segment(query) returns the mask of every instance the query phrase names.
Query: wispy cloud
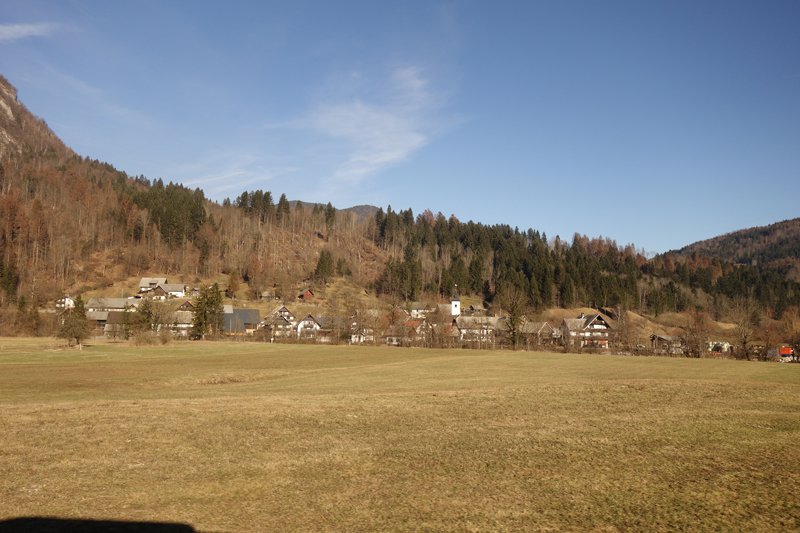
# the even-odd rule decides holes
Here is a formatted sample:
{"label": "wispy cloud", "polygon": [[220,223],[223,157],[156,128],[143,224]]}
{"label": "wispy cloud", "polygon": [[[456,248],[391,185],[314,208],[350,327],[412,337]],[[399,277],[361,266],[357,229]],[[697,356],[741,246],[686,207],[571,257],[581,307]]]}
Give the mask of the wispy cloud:
{"label": "wispy cloud", "polygon": [[35,24],[0,24],[0,42],[7,42],[14,41],[31,37],[45,37],[50,35],[60,29],[60,25],[53,23],[37,23]]}
{"label": "wispy cloud", "polygon": [[195,162],[176,167],[170,172],[174,179],[189,187],[201,187],[209,198],[220,199],[226,196],[230,197],[235,196],[246,190],[262,189],[269,188],[269,182],[274,179],[295,172],[295,168],[267,168],[263,165],[260,157],[254,153],[241,149],[215,152]]}
{"label": "wispy cloud", "polygon": [[325,104],[317,106],[307,122],[314,129],[323,134],[346,142],[346,153],[344,159],[333,172],[332,180],[341,185],[354,185],[365,179],[401,162],[428,143],[431,129],[428,117],[433,114],[433,102],[428,90],[428,81],[422,78],[417,68],[403,68],[394,71],[381,94],[370,102],[368,98],[357,98],[345,103]]}
{"label": "wispy cloud", "polygon": [[150,120],[144,114],[137,110],[125,107],[109,100],[104,91],[62,71],[46,63],[44,67],[51,75],[65,85],[73,89],[76,93],[80,94],[98,110],[105,115],[141,125],[150,125]]}

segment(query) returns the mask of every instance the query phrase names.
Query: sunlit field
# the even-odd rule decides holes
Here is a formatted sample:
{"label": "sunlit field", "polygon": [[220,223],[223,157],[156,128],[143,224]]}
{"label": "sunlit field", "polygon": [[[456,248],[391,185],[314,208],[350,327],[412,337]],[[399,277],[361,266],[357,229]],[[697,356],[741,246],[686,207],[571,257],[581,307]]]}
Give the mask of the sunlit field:
{"label": "sunlit field", "polygon": [[21,517],[77,518],[185,524],[203,532],[278,531],[787,531],[800,529],[800,365],[751,362],[601,355],[193,342],[139,348],[122,343],[89,346],[80,351],[42,340],[0,339],[0,521]]}

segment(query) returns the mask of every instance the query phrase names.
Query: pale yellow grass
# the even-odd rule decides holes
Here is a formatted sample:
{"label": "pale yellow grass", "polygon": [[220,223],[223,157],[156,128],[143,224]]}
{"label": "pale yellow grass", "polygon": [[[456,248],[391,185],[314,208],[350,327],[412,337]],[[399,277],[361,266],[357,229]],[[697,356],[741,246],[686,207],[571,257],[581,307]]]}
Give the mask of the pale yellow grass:
{"label": "pale yellow grass", "polygon": [[203,531],[693,531],[722,530],[785,531],[800,528],[800,463],[795,452],[800,426],[800,365],[588,355],[267,345],[186,342],[163,348],[134,348],[118,345],[95,346],[82,352],[36,350],[23,343],[0,354],[0,520],[26,515],[184,523]]}

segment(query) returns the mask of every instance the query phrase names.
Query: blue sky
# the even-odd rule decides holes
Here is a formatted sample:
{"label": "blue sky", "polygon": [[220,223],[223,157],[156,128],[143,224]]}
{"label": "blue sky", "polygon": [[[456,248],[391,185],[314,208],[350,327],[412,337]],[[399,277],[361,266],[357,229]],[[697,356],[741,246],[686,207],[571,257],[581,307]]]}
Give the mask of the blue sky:
{"label": "blue sky", "polygon": [[30,0],[0,3],[0,72],[18,89],[20,100],[78,154],[108,162],[129,173],[202,188],[208,197],[219,201],[256,188],[341,208],[362,204],[455,214],[460,220],[532,228],[570,240],[574,233],[608,237],[655,254],[735,230],[800,217],[800,3],[795,1],[647,2],[634,1],[418,2],[97,2]]}

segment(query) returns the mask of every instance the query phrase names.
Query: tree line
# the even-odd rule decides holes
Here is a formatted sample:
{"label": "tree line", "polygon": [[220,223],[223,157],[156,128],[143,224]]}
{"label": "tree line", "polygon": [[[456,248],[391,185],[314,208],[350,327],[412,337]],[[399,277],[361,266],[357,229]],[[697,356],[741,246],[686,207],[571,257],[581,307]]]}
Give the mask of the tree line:
{"label": "tree line", "polygon": [[447,219],[440,213],[434,217],[429,210],[415,218],[410,210],[395,212],[390,207],[385,211],[379,209],[375,216],[374,242],[392,252],[375,284],[377,292],[402,299],[419,299],[424,293],[430,298],[447,297],[455,292],[480,296],[490,303],[508,286],[525,296],[525,306],[534,311],[552,307],[576,307],[610,308],[618,306],[657,315],[668,311],[681,312],[700,307],[719,315],[723,313],[723,302],[743,295],[753,299],[762,308],[778,319],[788,307],[800,305],[800,284],[770,269],[747,265],[739,265],[694,254],[689,258],[665,254],[650,259],[633,245],[619,246],[613,240],[601,237],[592,239],[577,233],[569,244],[557,237],[550,242],[546,236],[531,228],[524,232],[506,225],[487,226],[473,222],[461,223],[454,216]]}

